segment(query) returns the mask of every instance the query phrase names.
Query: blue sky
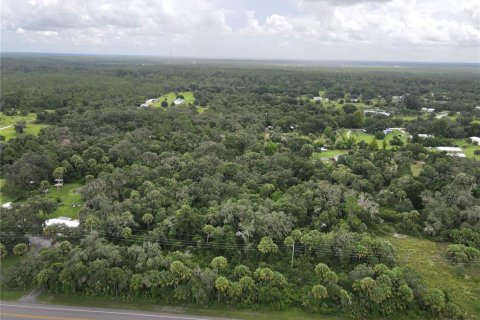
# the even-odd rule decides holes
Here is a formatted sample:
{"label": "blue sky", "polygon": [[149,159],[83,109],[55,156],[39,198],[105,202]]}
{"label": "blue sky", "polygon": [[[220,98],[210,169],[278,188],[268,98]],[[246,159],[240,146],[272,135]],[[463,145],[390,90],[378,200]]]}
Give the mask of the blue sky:
{"label": "blue sky", "polygon": [[2,0],[1,23],[2,51],[127,54],[169,56],[277,59],[340,60],[425,61],[468,62],[480,62],[480,2],[476,0],[246,0],[23,0]]}

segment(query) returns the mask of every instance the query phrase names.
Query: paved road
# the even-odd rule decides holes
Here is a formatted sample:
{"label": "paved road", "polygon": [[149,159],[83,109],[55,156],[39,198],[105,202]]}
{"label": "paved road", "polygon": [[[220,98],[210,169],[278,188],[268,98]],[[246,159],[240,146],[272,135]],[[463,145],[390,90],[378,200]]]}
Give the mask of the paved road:
{"label": "paved road", "polygon": [[0,319],[5,320],[10,320],[29,319],[34,320],[38,319],[49,320],[132,320],[130,319],[139,320],[206,320],[221,319],[208,317],[161,313],[147,312],[132,310],[109,309],[103,308],[72,307],[66,306],[18,303],[18,302],[2,302],[0,304]]}

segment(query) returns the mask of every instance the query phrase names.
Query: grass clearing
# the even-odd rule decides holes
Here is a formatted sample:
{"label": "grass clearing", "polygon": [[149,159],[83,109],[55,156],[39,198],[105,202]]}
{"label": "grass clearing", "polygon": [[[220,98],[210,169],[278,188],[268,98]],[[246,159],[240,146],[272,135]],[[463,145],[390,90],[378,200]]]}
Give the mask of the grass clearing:
{"label": "grass clearing", "polygon": [[[158,98],[159,101],[150,105],[153,107],[161,107],[161,103],[166,99],[167,102],[169,106],[176,99],[177,95],[177,93],[173,92],[170,92]],[[178,92],[178,96],[179,95],[183,95],[185,100],[184,105],[192,104],[193,106],[195,99],[193,93],[194,92],[187,91],[183,92]]]}
{"label": "grass clearing", "polygon": [[[77,218],[80,210],[82,206],[81,195],[76,191],[82,185],[79,183],[65,183],[64,186],[57,189],[56,187],[50,187],[48,192],[44,197],[56,200],[57,198],[61,199],[61,203],[51,216],[51,218],[55,218],[61,216],[73,218]],[[74,207],[73,206],[74,204],[79,205]]]}
{"label": "grass clearing", "polygon": [[60,305],[67,305],[91,307],[112,308],[158,312],[175,313],[185,315],[189,314],[193,315],[217,317],[224,317],[250,320],[268,320],[272,319],[285,320],[295,320],[299,319],[310,320],[338,320],[345,319],[346,315],[326,315],[310,313],[302,311],[292,310],[281,311],[264,309],[247,309],[235,308],[230,306],[213,304],[206,307],[185,305],[166,306],[158,305],[153,301],[145,299],[130,299],[99,297],[92,298],[78,293],[74,295],[57,295],[45,294],[40,296],[40,301]]}
{"label": "grass clearing", "polygon": [[446,289],[449,293],[451,300],[461,306],[464,310],[468,312],[469,318],[476,319],[480,319],[480,277],[480,263],[475,264],[462,268],[448,261],[445,256],[447,243],[439,243],[428,240],[408,236],[400,238],[389,236],[384,239],[390,241],[396,250],[400,265],[412,269],[420,275],[427,286],[433,288]]}
{"label": "grass clearing", "polygon": [[412,175],[415,177],[418,177],[420,174],[423,168],[424,163],[420,162],[415,162],[417,163],[413,163],[411,166]]}
{"label": "grass clearing", "polygon": [[[0,259],[0,273],[3,274],[10,271],[23,257],[13,255],[10,251],[5,258]],[[0,288],[0,300],[17,300],[21,297],[26,294],[27,290],[15,290]]]}
{"label": "grass clearing", "polygon": [[[48,125],[45,124],[27,123],[23,134],[27,134],[36,135],[40,132],[40,130],[48,126]],[[7,141],[18,136],[17,135],[14,126],[3,129],[0,129],[0,135],[3,135]]]}
{"label": "grass clearing", "polygon": [[36,119],[36,114],[34,113],[29,113],[28,115],[24,116],[20,115],[12,116],[8,116],[6,115],[2,112],[0,112],[0,128],[2,128],[8,126],[13,125],[18,122],[23,121],[35,121]]}
{"label": "grass clearing", "polygon": [[[408,135],[402,132],[398,131],[394,131],[390,133],[388,133],[385,137],[386,142],[387,140],[387,149],[391,149],[393,146],[390,145],[390,141],[392,140],[394,136],[399,136],[401,140],[405,143],[407,142]],[[357,142],[362,141],[366,142],[368,144],[375,138],[374,135],[362,132],[352,132],[352,134],[357,140]],[[382,147],[383,140],[377,140],[379,148],[383,148]]]}

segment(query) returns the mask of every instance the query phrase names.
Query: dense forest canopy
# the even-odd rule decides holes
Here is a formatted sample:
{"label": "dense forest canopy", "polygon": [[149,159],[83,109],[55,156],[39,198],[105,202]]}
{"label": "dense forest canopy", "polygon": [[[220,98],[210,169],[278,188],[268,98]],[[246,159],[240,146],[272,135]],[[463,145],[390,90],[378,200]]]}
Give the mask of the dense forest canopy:
{"label": "dense forest canopy", "polygon": [[[480,135],[480,82],[478,70],[295,66],[228,63],[187,63],[183,61],[97,57],[2,57],[1,98],[2,118],[35,113],[35,124],[45,124],[37,135],[22,132],[34,123],[15,123],[16,136],[1,141],[1,174],[5,181],[2,196],[13,200],[12,208],[0,208],[1,255],[25,255],[17,267],[2,275],[3,288],[23,288],[36,284],[48,292],[148,299],[163,304],[227,304],[241,307],[266,306],[283,310],[293,308],[323,313],[340,313],[361,318],[406,314],[460,319],[473,316],[441,286],[427,286],[415,270],[403,266],[394,247],[384,236],[394,233],[449,243],[442,259],[461,268],[480,286],[480,167],[478,147],[468,141],[468,157],[454,157],[431,147],[467,144],[466,138]],[[49,197],[49,188],[62,180],[57,190],[79,183],[78,229],[57,225],[45,227],[44,221],[54,216],[66,199]],[[180,99],[179,91],[193,93],[194,103],[166,103],[158,107],[138,107],[149,98],[167,101],[167,93]],[[27,251],[25,234],[41,234],[53,240],[53,246],[37,251]],[[391,127],[404,129],[410,135],[385,131]],[[423,108],[435,108],[435,114],[426,114]],[[421,259],[421,253],[412,251],[413,259]],[[432,134],[428,139],[420,138],[419,134]]]}

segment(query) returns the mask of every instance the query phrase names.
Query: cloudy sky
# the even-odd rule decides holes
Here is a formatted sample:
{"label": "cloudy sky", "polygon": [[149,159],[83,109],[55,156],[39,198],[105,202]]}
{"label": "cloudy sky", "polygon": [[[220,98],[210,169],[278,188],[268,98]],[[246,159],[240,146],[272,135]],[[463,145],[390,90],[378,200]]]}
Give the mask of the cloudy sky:
{"label": "cloudy sky", "polygon": [[242,0],[1,0],[1,51],[126,54],[170,56],[279,59],[354,60],[480,62],[480,1],[474,0]]}

